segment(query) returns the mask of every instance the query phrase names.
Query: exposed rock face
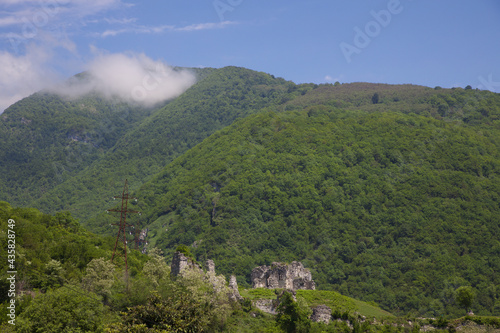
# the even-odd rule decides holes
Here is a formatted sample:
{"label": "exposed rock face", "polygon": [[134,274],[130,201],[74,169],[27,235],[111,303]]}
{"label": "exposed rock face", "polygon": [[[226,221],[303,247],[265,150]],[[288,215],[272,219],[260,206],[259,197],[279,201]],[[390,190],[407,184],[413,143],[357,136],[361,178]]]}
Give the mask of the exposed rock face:
{"label": "exposed rock face", "polygon": [[172,257],[171,270],[171,275],[173,276],[177,276],[182,273],[182,271],[188,268],[194,269],[201,270],[201,269],[197,264],[180,252],[175,252],[173,258]]}
{"label": "exposed rock face", "polygon": [[211,274],[215,274],[215,265],[213,260],[208,259],[206,262],[207,273]]}
{"label": "exposed rock face", "polygon": [[229,287],[232,291],[232,293],[231,298],[235,300],[241,300],[244,298],[239,294],[238,287],[236,277],[237,276],[231,275],[230,278],[229,283]]}
{"label": "exposed rock face", "polygon": [[289,265],[282,263],[273,262],[271,266],[266,266],[266,265],[257,267],[252,270],[251,276],[253,288],[267,288],[272,289],[281,288],[291,290],[305,289],[310,290],[315,290],[315,283],[312,279],[309,269],[305,269],[301,262],[294,261]]}
{"label": "exposed rock face", "polygon": [[[281,298],[282,298],[285,292],[285,290],[284,290],[280,293],[279,293],[275,299],[261,299],[253,301],[252,300],[252,304],[257,308],[266,313],[272,314],[276,314],[278,306],[281,302]],[[296,296],[296,291],[291,290],[293,291],[288,291],[286,292],[290,292],[294,301],[297,301]]]}
{"label": "exposed rock face", "polygon": [[253,305],[260,310],[266,313],[273,314],[277,314],[276,310],[277,308],[276,304],[276,300],[270,299],[262,299],[254,301],[253,300]]}
{"label": "exposed rock face", "polygon": [[326,324],[330,323],[332,310],[328,306],[324,305],[320,305],[314,308],[313,307],[313,312],[310,318],[313,322],[322,322]]}

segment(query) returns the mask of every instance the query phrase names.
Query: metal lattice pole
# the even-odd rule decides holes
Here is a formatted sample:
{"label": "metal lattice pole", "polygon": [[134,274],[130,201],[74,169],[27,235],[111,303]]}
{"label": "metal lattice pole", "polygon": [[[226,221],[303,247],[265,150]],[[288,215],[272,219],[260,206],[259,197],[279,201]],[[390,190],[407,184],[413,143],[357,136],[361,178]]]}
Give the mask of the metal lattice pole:
{"label": "metal lattice pole", "polygon": [[[118,226],[119,228],[111,260],[112,263],[116,255],[117,256],[123,256],[125,263],[125,276],[128,277],[128,269],[127,248],[126,229],[128,225],[126,221],[128,213],[141,213],[138,211],[128,209],[128,200],[132,199],[137,201],[137,199],[133,197],[129,197],[128,188],[128,180],[126,179],[123,191],[121,196],[116,196],[112,199],[122,199],[121,209],[111,209],[106,212],[120,212],[120,220],[119,224],[112,224]],[[119,248],[118,250],[119,243],[123,243],[123,251],[121,254]]]}

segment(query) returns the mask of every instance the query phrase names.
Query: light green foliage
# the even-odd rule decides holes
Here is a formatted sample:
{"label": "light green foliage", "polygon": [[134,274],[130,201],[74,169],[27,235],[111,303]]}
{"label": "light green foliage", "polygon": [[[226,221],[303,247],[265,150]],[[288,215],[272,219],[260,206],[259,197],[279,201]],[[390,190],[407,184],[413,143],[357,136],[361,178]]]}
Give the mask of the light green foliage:
{"label": "light green foliage", "polygon": [[231,301],[229,297],[231,291],[227,284],[226,278],[222,275],[216,275],[212,273],[205,273],[197,270],[187,269],[182,272],[182,278],[177,282],[182,286],[187,289],[195,300],[214,311],[210,313],[212,318],[207,318],[213,325],[222,326],[225,322],[230,314],[232,309],[231,305]]}
{"label": "light green foliage", "polygon": [[[83,271],[88,263],[94,258],[101,257],[110,249],[111,245],[105,238],[91,234],[80,227],[69,213],[59,213],[54,216],[44,214],[33,208],[14,208],[4,202],[0,202],[0,238],[3,244],[7,244],[7,222],[9,218],[15,220],[14,230],[16,235],[16,266],[19,281],[25,281],[25,285],[32,289],[37,288],[45,289],[61,285],[65,279],[70,280],[80,279]],[[7,247],[0,247],[0,256],[7,257]],[[0,261],[2,272],[7,272],[6,261]],[[6,280],[2,277],[0,284],[4,284]]]}
{"label": "light green foliage", "polygon": [[187,332],[220,331],[224,328],[226,322],[232,311],[232,305],[228,295],[230,291],[224,277],[188,269],[184,271],[182,277],[177,278],[173,283],[167,278],[160,281],[157,291],[152,292],[147,303],[128,308],[124,315],[122,323],[110,325],[109,332],[144,332],[158,332],[154,330],[165,330],[169,332]]}
{"label": "light green foliage", "polygon": [[106,301],[111,294],[111,288],[115,280],[115,268],[114,264],[109,261],[102,258],[97,258],[92,260],[87,264],[85,276],[83,278],[82,283],[85,289],[92,292],[102,296]]}
{"label": "light green foliage", "polygon": [[317,306],[323,304],[329,307],[334,311],[338,311],[342,313],[346,312],[351,313],[359,310],[355,303],[353,299],[350,298],[333,291],[315,290],[297,290],[297,297],[300,297],[305,300],[310,307]]}
{"label": "light green foliage", "polygon": [[96,294],[86,291],[76,286],[72,286],[68,285],[35,297],[30,306],[18,317],[17,326],[17,332],[28,333],[57,333],[61,332],[74,333],[87,333],[103,332],[103,322],[104,310],[101,302]]}
{"label": "light green foliage", "polygon": [[57,287],[63,284],[63,280],[64,270],[62,267],[60,262],[52,259],[47,263],[45,265],[45,270],[44,272],[46,277],[46,281],[44,281],[43,285],[44,289],[55,287]]}
{"label": "light green foliage", "polygon": [[240,292],[240,293],[243,297],[247,297],[252,299],[256,298],[257,299],[267,298],[268,299],[275,299],[276,295],[275,290],[271,289],[263,288],[257,288],[253,289],[246,289]]}
{"label": "light green foliage", "polygon": [[167,278],[170,274],[170,267],[166,264],[165,259],[162,255],[162,250],[155,248],[150,251],[149,256],[149,261],[144,264],[143,271],[144,275],[148,278],[155,287],[157,287],[162,279]]}

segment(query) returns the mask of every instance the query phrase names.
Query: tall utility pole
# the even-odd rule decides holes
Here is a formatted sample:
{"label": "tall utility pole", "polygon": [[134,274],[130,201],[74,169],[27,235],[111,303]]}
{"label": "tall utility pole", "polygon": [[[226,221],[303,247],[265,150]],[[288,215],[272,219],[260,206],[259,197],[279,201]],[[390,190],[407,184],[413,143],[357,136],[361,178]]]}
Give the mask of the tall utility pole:
{"label": "tall utility pole", "polygon": [[[127,214],[130,213],[141,213],[138,211],[128,209],[128,200],[131,199],[137,201],[137,198],[129,197],[128,190],[128,182],[126,178],[123,191],[121,196],[116,196],[112,198],[117,199],[122,199],[121,209],[111,209],[106,212],[119,212],[121,215],[119,224],[112,224],[119,226],[119,229],[114,248],[111,260],[112,263],[115,256],[123,256],[125,263],[125,276],[128,277],[128,269],[127,250],[126,227],[129,226],[126,222]],[[117,250],[119,242],[123,243],[123,250]],[[122,253],[119,252],[122,251]]]}

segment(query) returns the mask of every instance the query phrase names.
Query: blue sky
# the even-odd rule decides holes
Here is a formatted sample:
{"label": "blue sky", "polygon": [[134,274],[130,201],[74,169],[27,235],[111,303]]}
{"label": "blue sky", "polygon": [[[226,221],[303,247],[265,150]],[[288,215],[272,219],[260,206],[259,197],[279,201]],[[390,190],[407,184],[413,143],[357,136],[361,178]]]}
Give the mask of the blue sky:
{"label": "blue sky", "polygon": [[289,0],[192,0],[188,1],[172,0],[2,0],[0,6],[0,111],[17,100],[58,81],[87,69],[97,56],[123,54],[133,57],[142,54],[154,61],[161,61],[171,65],[194,67],[219,67],[233,65],[266,72],[298,83],[351,82],[409,83],[435,87],[470,86],[500,92],[500,1],[496,0],[311,0],[307,1]]}

